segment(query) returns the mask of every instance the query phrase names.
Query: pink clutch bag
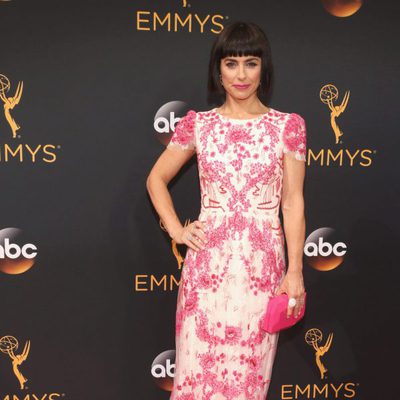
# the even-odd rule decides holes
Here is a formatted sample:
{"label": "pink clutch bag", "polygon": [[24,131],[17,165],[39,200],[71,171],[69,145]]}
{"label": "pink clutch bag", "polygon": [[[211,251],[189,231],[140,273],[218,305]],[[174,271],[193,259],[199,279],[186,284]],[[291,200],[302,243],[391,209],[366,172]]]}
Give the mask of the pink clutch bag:
{"label": "pink clutch bag", "polygon": [[287,317],[288,297],[286,293],[282,293],[282,294],[272,298],[269,300],[266,313],[262,322],[262,328],[269,333],[275,333],[279,331],[290,327],[296,324],[304,316],[305,308],[306,297],[306,293],[304,293],[304,304],[297,318],[294,317],[294,311],[288,319]]}

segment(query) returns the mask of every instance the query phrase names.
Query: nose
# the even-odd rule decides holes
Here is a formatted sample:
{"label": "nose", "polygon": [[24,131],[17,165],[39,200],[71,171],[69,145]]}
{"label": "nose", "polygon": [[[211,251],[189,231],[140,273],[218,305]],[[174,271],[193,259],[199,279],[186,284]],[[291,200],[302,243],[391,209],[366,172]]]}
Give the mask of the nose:
{"label": "nose", "polygon": [[238,78],[242,80],[245,79],[246,76],[245,72],[245,68],[243,64],[239,64],[238,74]]}

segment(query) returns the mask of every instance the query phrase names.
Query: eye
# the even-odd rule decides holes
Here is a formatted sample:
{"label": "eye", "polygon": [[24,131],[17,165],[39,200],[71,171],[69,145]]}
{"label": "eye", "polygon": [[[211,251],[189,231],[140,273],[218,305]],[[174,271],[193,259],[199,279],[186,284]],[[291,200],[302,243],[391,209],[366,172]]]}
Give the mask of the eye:
{"label": "eye", "polygon": [[228,62],[227,61],[226,66],[230,68],[235,66],[235,63],[233,62]]}
{"label": "eye", "polygon": [[258,64],[257,63],[253,61],[254,62],[250,62],[246,64],[251,67],[256,67]]}

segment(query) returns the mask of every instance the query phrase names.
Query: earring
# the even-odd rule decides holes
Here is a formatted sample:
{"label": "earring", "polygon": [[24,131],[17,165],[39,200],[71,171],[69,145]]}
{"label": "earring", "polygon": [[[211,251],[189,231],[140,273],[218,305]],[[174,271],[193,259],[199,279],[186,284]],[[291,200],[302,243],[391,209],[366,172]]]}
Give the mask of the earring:
{"label": "earring", "polygon": [[222,75],[220,73],[219,78],[220,76],[220,82],[223,87]]}

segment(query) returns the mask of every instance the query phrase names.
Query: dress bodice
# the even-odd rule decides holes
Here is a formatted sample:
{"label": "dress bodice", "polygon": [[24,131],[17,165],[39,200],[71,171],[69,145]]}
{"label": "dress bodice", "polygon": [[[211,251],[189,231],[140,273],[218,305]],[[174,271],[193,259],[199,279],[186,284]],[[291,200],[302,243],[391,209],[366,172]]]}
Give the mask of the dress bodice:
{"label": "dress bodice", "polygon": [[191,110],[179,121],[168,145],[169,148],[179,148],[183,150],[195,149],[198,163],[201,195],[201,213],[220,213],[224,215],[239,214],[243,216],[255,216],[259,218],[278,218],[283,175],[283,158],[285,153],[304,162],[306,158],[306,129],[304,120],[300,115],[293,113],[284,113],[271,108],[269,112],[252,119],[233,119],[222,116],[214,109],[208,111],[198,112]]}

